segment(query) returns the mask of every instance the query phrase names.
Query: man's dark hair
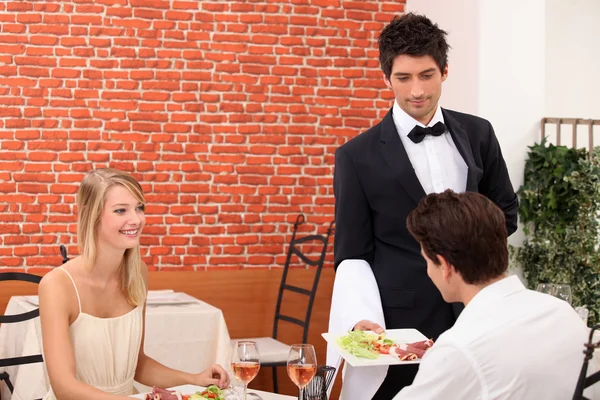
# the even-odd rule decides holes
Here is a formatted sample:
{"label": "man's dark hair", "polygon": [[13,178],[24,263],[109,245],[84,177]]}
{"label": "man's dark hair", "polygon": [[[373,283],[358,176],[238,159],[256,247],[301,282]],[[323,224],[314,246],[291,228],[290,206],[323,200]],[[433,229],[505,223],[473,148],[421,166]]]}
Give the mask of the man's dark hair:
{"label": "man's dark hair", "polygon": [[379,48],[379,57],[381,68],[387,78],[390,79],[394,59],[399,55],[405,54],[411,56],[424,56],[428,55],[432,57],[440,69],[442,74],[448,62],[448,57],[447,57],[449,46],[446,40],[446,32],[442,30],[435,24],[425,16],[411,13],[407,13],[399,17],[397,16],[384,28],[380,35],[378,40]]}
{"label": "man's dark hair", "polygon": [[409,231],[420,244],[425,255],[439,266],[437,255],[441,256],[459,272],[465,282],[469,284],[482,284],[500,276],[507,271],[508,263],[507,232],[504,213],[490,200],[479,193],[469,192],[458,194],[449,189],[442,193],[428,194],[407,217],[407,226]]}

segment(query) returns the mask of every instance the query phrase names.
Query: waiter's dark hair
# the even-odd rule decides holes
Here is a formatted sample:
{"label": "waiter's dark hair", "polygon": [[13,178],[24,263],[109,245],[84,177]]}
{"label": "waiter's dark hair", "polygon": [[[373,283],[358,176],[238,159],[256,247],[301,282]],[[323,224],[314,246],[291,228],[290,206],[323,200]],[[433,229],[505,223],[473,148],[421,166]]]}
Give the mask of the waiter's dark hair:
{"label": "waiter's dark hair", "polygon": [[460,274],[465,282],[471,284],[480,284],[485,283],[505,273],[508,267],[507,232],[504,213],[490,200],[479,193],[467,192],[458,194],[449,189],[442,193],[428,194],[407,217],[407,226],[409,231],[420,244],[424,254],[436,264],[440,264],[437,255],[444,257]]}
{"label": "waiter's dark hair", "polygon": [[425,16],[412,13],[408,13],[401,16],[396,16],[383,30],[380,35],[378,40],[379,48],[379,59],[382,71],[389,80],[390,78],[394,59],[399,55],[405,54],[411,56],[424,56],[429,55],[434,59],[442,74],[448,62],[448,52],[449,46],[446,40],[447,33]]}

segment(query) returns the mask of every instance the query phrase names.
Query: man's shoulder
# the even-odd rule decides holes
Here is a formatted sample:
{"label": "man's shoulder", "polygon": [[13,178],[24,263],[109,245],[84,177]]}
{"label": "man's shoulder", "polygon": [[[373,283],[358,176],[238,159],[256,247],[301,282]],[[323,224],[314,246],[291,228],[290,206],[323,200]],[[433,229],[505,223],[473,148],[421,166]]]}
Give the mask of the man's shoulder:
{"label": "man's shoulder", "polygon": [[466,343],[465,342],[466,338],[462,329],[457,324],[441,334],[435,342],[435,345],[446,346],[457,348],[465,347]]}
{"label": "man's shoulder", "polygon": [[479,124],[486,125],[490,124],[489,121],[481,117],[475,115],[442,108],[443,112],[449,115],[454,118],[458,121],[462,123]]}
{"label": "man's shoulder", "polygon": [[566,318],[570,318],[575,321],[580,321],[580,318],[574,308],[570,304],[563,300],[551,295],[528,289],[524,291],[524,296],[528,297],[527,301],[531,303],[533,307],[540,310],[540,312],[546,311],[548,315],[550,315],[558,321],[563,320]]}
{"label": "man's shoulder", "polygon": [[352,138],[338,148],[338,151],[343,151],[348,153],[352,153],[356,151],[362,151],[371,144],[375,142],[379,142],[379,139],[381,134],[381,130],[382,120],[367,130],[360,133],[356,136]]}

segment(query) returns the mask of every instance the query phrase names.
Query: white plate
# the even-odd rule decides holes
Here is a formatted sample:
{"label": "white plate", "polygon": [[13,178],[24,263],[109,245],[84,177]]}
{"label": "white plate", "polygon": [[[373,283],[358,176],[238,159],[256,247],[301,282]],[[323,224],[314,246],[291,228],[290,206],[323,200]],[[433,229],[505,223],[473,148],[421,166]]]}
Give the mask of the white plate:
{"label": "white plate", "polygon": [[[248,394],[252,393],[256,393],[260,395],[264,400],[295,400],[296,397],[270,393],[257,390],[249,390]],[[182,385],[170,388],[169,390],[175,390],[183,395],[187,395],[195,393],[199,391],[202,391],[206,388],[202,387],[188,384],[189,385]],[[144,400],[146,392],[141,394],[139,394],[128,396],[130,397]],[[257,397],[252,396],[252,399]],[[248,396],[250,400],[251,396]]]}
{"label": "white plate", "polygon": [[[183,395],[189,395],[197,392],[198,391],[202,391],[206,388],[203,387],[191,385],[180,385],[182,386],[178,386],[167,389],[170,390],[175,390],[182,394]],[[129,396],[130,397],[144,400],[145,398],[146,393],[139,393],[141,394],[137,394]]]}
{"label": "white plate", "polygon": [[[399,365],[416,364],[420,363],[420,359],[411,361],[401,361],[388,354],[381,354],[378,358],[374,359],[360,358],[355,356],[338,346],[336,339],[342,335],[335,335],[331,333],[323,333],[322,336],[327,342],[334,345],[341,356],[343,358],[353,367],[379,366],[386,365]],[[397,344],[417,342],[429,339],[416,329],[390,329],[385,331],[387,338],[394,340]]]}
{"label": "white plate", "polygon": [[148,292],[147,302],[146,300],[148,306],[170,305],[191,304],[199,304],[203,303],[200,300],[182,292],[176,292],[158,293]]}

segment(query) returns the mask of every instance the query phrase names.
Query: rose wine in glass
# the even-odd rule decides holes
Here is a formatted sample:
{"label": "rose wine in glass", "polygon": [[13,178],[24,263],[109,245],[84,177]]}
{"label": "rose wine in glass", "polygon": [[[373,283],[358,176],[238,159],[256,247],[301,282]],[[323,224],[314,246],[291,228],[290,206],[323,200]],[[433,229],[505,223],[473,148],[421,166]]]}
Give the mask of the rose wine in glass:
{"label": "rose wine in glass", "polygon": [[240,341],[236,343],[232,361],[232,369],[234,374],[244,385],[244,389],[243,400],[246,400],[248,384],[256,377],[260,368],[260,362],[258,350],[256,342],[248,341]]}
{"label": "rose wine in glass", "polygon": [[315,350],[313,346],[309,344],[296,344],[291,346],[288,356],[287,365],[287,371],[289,376],[292,381],[299,389],[299,399],[303,398],[304,387],[311,381],[315,374],[317,366]]}

